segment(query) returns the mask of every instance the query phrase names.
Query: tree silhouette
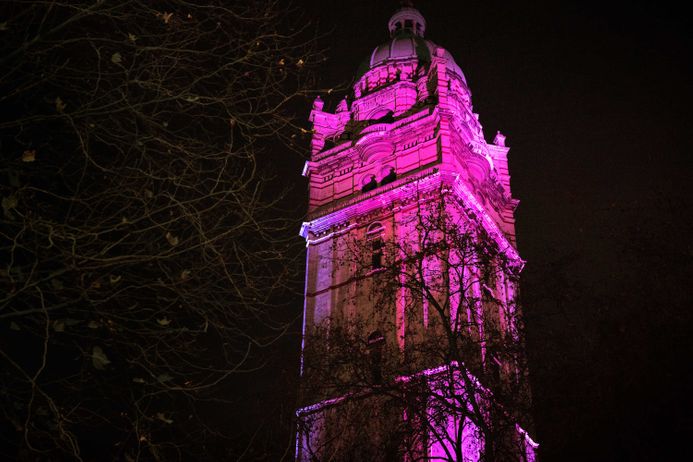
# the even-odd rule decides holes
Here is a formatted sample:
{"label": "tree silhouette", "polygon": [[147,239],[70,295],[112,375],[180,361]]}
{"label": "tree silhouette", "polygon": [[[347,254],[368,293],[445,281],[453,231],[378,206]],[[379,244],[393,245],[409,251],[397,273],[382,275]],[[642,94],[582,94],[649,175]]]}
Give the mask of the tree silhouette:
{"label": "tree silhouette", "polygon": [[[400,212],[401,222],[387,216],[377,225],[356,227],[334,244],[333,261],[338,286],[354,286],[336,297],[336,309],[330,317],[306,329],[304,353],[303,401],[307,406],[299,410],[299,429],[302,460],[348,460],[356,454],[366,453],[371,460],[441,460],[533,461],[534,444],[525,433],[531,426],[522,316],[517,300],[519,272],[523,263],[501,246],[448,190],[443,188],[417,198],[406,212]],[[373,350],[374,337],[385,338],[377,354]],[[378,237],[382,244],[372,246],[374,229],[379,226]],[[371,257],[378,252],[377,266]]]}
{"label": "tree silhouette", "polygon": [[4,160],[0,169],[3,222],[0,231],[0,408],[3,413],[5,457],[30,459],[121,460],[164,460],[208,458],[214,444],[234,445],[233,436],[204,418],[205,406],[241,399],[232,395],[219,396],[235,375],[259,367],[252,354],[284,333],[287,319],[276,315],[276,295],[293,283],[292,250],[286,229],[294,224],[277,211],[284,194],[264,168],[271,163],[267,142],[293,142],[301,132],[288,115],[287,104],[311,86],[310,71],[319,58],[311,38],[276,1],[149,2],[147,1],[5,2],[0,17],[0,146]]}

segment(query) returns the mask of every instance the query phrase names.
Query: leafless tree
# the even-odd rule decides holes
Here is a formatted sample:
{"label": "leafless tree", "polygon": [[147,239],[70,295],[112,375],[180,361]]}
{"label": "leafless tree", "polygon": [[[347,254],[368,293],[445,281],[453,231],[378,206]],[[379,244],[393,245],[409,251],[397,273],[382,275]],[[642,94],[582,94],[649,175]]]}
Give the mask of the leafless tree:
{"label": "leafless tree", "polygon": [[370,460],[441,460],[456,461],[469,460],[526,462],[529,442],[523,432],[531,426],[522,318],[516,295],[521,262],[509,255],[459,203],[455,197],[442,189],[420,199],[406,222],[395,223],[400,234],[383,233],[380,242],[368,237],[368,232],[357,227],[344,239],[346,249],[335,263],[350,272],[350,281],[358,286],[353,302],[339,299],[342,306],[305,339],[304,403],[319,403],[299,412],[299,424],[307,440],[303,443],[317,460],[341,460],[348,451],[368,452]]}
{"label": "leafless tree", "polygon": [[277,294],[293,285],[292,245],[285,230],[295,225],[279,212],[285,192],[267,170],[287,144],[300,140],[301,131],[288,116],[287,105],[311,86],[310,71],[320,59],[309,34],[284,3],[272,0],[191,2],[183,0],[156,1],[9,1],[0,6],[0,125],[2,220],[0,231],[0,408],[9,428],[4,428],[4,457],[32,460],[159,460],[194,459],[216,445],[235,444],[224,428],[200,417],[204,406],[235,397],[220,395],[235,375],[259,367],[253,352],[275,341],[287,328],[287,315],[278,315]]}

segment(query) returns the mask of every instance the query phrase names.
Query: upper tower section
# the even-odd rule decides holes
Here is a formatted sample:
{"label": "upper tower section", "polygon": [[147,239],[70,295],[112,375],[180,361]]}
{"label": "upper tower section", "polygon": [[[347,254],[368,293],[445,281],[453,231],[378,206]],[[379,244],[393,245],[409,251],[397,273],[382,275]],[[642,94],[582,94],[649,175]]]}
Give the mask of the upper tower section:
{"label": "upper tower section", "polygon": [[419,11],[412,7],[403,7],[392,16],[388,22],[388,28],[390,32],[390,36],[393,37],[397,34],[402,32],[411,34],[422,37],[424,36],[426,25],[426,21]]}
{"label": "upper tower section", "polygon": [[472,96],[463,72],[449,52],[426,38],[427,24],[422,14],[412,7],[403,7],[394,13],[387,23],[389,40],[373,49],[358,69],[350,92],[330,112],[320,97],[316,98],[310,116],[312,124],[311,159],[306,164],[304,175],[310,179],[309,220],[325,217],[339,210],[342,217],[356,215],[354,205],[376,195],[383,203],[394,199],[382,193],[433,174],[449,182],[452,177],[463,182],[473,200],[510,240],[514,240],[514,226],[512,214],[517,202],[511,198],[504,136],[497,136],[492,144],[486,142],[478,115],[473,111]]}
{"label": "upper tower section", "polygon": [[[371,54],[369,60],[363,63],[359,70],[359,77],[371,70],[381,65],[394,64],[400,61],[415,60],[425,66],[429,65],[436,49],[442,49],[430,40],[424,39],[426,28],[426,22],[422,14],[413,7],[404,7],[397,11],[388,22],[388,29],[390,33],[390,40],[375,48]],[[466,83],[464,75],[452,56],[444,49],[442,52],[451,69],[455,71],[462,80]]]}

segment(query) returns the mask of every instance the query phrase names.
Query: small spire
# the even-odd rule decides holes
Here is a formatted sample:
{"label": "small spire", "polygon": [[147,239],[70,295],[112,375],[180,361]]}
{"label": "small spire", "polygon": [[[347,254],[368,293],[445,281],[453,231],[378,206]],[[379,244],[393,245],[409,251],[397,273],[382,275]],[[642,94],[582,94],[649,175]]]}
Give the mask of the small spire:
{"label": "small spire", "polygon": [[317,95],[313,103],[313,108],[314,110],[321,111],[324,106],[324,103],[320,96],[321,95]]}

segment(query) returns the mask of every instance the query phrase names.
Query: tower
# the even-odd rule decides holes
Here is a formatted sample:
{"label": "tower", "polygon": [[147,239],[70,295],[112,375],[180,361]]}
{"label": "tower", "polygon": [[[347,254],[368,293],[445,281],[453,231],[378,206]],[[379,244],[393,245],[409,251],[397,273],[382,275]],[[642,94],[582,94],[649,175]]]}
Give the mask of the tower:
{"label": "tower", "polygon": [[389,41],[375,48],[360,68],[351,91],[330,113],[318,96],[309,115],[313,126],[311,157],[303,170],[310,183],[309,215],[300,232],[308,243],[301,371],[302,380],[296,448],[296,460],[381,460],[534,461],[536,446],[526,430],[531,427],[520,308],[517,302],[517,282],[523,263],[516,250],[513,212],[519,202],[511,197],[505,138],[499,131],[492,143],[486,143],[478,115],[474,113],[466,77],[449,52],[425,38],[426,20],[415,8],[402,7],[388,20]]}

